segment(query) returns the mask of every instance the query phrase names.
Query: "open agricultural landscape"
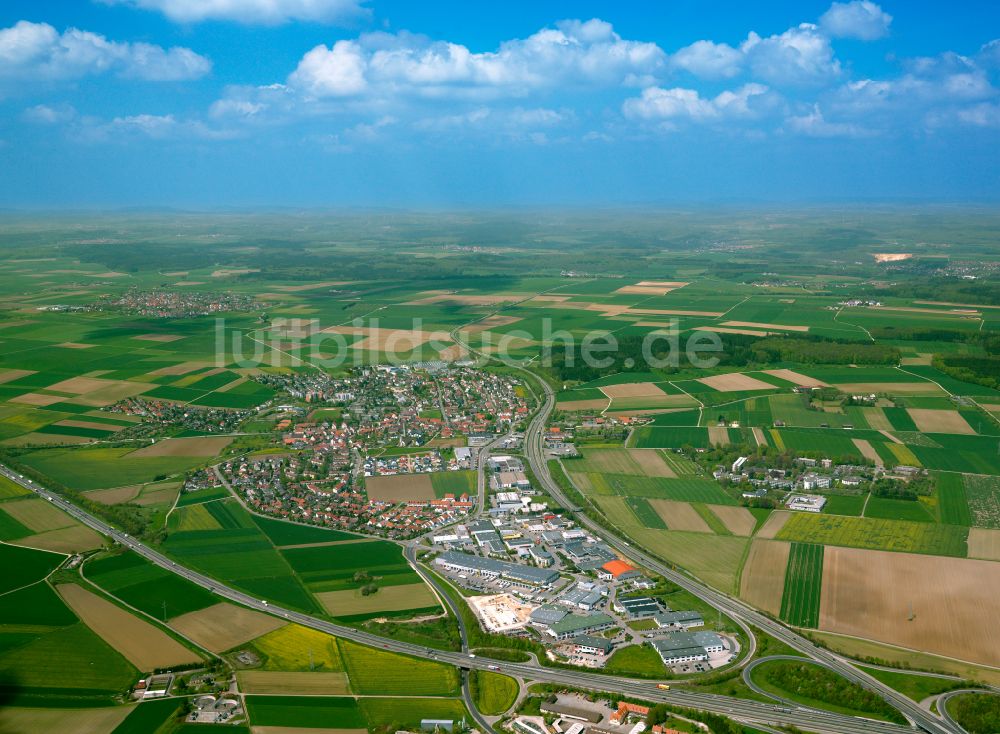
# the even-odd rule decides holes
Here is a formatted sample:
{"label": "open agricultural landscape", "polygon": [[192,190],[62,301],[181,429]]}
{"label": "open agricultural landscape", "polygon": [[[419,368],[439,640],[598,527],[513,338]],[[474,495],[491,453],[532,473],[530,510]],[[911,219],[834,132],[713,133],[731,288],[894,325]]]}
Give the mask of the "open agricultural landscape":
{"label": "open agricultural landscape", "polygon": [[662,3],[409,3],[396,0],[7,0],[0,4],[0,714],[0,734],[998,734],[1000,729],[1000,90],[1000,8],[994,3],[929,4],[888,0]]}

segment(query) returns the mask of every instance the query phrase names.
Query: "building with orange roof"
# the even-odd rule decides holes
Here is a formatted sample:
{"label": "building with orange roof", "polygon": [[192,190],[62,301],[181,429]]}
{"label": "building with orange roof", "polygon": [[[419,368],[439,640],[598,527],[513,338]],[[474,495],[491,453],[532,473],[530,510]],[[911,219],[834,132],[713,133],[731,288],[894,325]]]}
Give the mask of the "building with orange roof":
{"label": "building with orange roof", "polygon": [[605,563],[598,572],[598,576],[603,580],[614,581],[626,580],[637,577],[641,575],[637,569],[628,563],[620,559],[616,559]]}

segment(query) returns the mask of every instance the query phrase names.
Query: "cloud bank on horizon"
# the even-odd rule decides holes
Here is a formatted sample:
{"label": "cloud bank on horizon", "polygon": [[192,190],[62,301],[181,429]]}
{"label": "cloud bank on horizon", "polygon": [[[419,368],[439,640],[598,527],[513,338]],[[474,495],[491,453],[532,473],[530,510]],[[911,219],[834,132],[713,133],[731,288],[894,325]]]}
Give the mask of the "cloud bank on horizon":
{"label": "cloud bank on horizon", "polygon": [[[861,149],[877,140],[894,149],[940,156],[951,141],[981,139],[985,156],[1000,130],[1000,39],[970,38],[962,48],[903,56],[893,49],[894,16],[871,0],[836,1],[815,18],[797,18],[795,2],[782,11],[789,21],[783,30],[767,33],[748,28],[738,42],[693,36],[682,43],[660,40],[654,24],[643,37],[618,31],[611,18],[554,19],[531,33],[484,45],[482,28],[471,34],[473,40],[389,28],[388,17],[379,24],[379,3],[356,0],[94,0],[96,29],[61,24],[57,19],[19,18],[0,28],[0,104],[8,121],[0,124],[0,156],[44,138],[66,146],[123,149],[134,159],[168,148],[289,149],[343,158],[392,149],[405,156],[427,147],[474,156],[485,146],[494,151],[560,148],[560,155],[589,155],[595,148],[656,151],[679,142],[709,151],[721,141],[763,151],[785,149],[805,139]],[[244,64],[243,36],[260,60]],[[269,55],[267,33],[281,39]],[[683,35],[683,28],[670,28],[671,39]]]}

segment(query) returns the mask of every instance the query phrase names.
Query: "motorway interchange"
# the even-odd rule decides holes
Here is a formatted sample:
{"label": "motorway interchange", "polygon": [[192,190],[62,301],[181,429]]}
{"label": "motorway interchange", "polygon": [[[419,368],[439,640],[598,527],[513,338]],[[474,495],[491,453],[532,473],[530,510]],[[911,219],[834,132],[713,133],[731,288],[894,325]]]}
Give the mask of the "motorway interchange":
{"label": "motorway interchange", "polygon": [[[278,606],[246,594],[185,567],[86,512],[70,502],[3,466],[0,470],[5,476],[49,501],[83,523],[156,564],[228,600],[345,639],[407,655],[441,661],[466,670],[502,669],[504,673],[530,681],[550,682],[588,690],[611,690],[631,697],[713,712],[751,724],[766,726],[794,726],[811,731],[839,734],[896,734],[913,730],[894,724],[781,703],[771,704],[679,689],[660,690],[652,682],[541,666],[534,663],[508,663],[469,654],[463,620],[435,579],[421,570],[412,545],[406,548],[408,560],[439,593],[459,621],[464,652],[445,652],[387,639]],[[542,381],[543,403],[529,424],[525,437],[525,451],[534,474],[547,492],[571,512],[576,520],[621,553],[700,597],[738,622],[752,644],[745,661],[753,655],[754,639],[750,624],[762,630],[838,674],[874,692],[902,712],[914,727],[935,734],[959,734],[963,731],[953,720],[936,716],[864,672],[844,658],[814,644],[792,630],[740,602],[674,570],[599,525],[567,498],[550,474],[541,448],[545,424],[554,406],[554,392]],[[467,676],[463,676],[463,696],[474,713]],[[480,459],[480,502],[485,494]],[[489,726],[477,715],[479,726]],[[536,378],[525,370],[530,379]]]}

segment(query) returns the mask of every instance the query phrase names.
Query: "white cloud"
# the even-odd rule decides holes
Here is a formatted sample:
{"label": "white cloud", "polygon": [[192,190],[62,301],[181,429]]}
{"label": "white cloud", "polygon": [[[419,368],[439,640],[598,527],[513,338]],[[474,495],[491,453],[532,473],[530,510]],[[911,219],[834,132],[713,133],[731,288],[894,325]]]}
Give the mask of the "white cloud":
{"label": "white cloud", "polygon": [[364,0],[100,0],[108,4],[119,4],[160,12],[175,22],[188,23],[209,20],[230,20],[248,24],[274,25],[296,20],[313,22],[334,23],[352,20],[366,13],[362,5]]}
{"label": "white cloud", "polygon": [[786,121],[785,128],[791,132],[811,137],[825,138],[842,137],[864,137],[872,134],[872,132],[856,124],[845,122],[832,122],[827,120],[817,104],[808,114],[790,117]]}
{"label": "white cloud", "polygon": [[52,105],[40,104],[25,110],[23,114],[24,119],[33,123],[50,125],[70,121],[76,117],[76,112],[75,108],[67,104]]}
{"label": "white cloud", "polygon": [[562,21],[527,38],[503,42],[497,51],[476,53],[459,44],[427,39],[409,34],[368,33],[355,41],[339,41],[331,47],[318,46],[307,53],[289,79],[289,85],[315,97],[368,95],[386,97],[417,95],[427,97],[522,96],[541,88],[588,88],[619,85],[653,74],[664,65],[665,55],[656,44],[622,39],[608,23],[596,19],[584,22],[577,20]]}
{"label": "white cloud", "polygon": [[837,78],[841,72],[840,62],[835,58],[828,38],[814,24],[804,23],[781,34],[763,38],[752,31],[740,47],[747,58],[751,70],[754,76],[772,84],[815,85],[827,83]]}
{"label": "white cloud", "polygon": [[869,0],[853,0],[849,2],[834,2],[820,20],[820,27],[824,32],[833,37],[851,38],[868,41],[878,39],[888,35],[892,17],[877,5]]}
{"label": "white cloud", "polygon": [[211,61],[187,48],[177,47],[167,49],[150,44],[111,41],[101,35],[73,28],[60,33],[49,24],[21,21],[12,27],[0,29],[0,78],[16,82],[27,82],[39,80],[64,80],[111,72],[120,76],[155,81],[171,81],[197,79],[211,71]]}
{"label": "white cloud", "polygon": [[984,66],[1000,68],[1000,39],[995,39],[983,45],[980,50],[977,58]]}
{"label": "white cloud", "polygon": [[686,70],[699,77],[712,79],[729,78],[737,75],[742,71],[743,61],[743,54],[738,50],[724,43],[716,43],[706,40],[701,40],[679,50],[670,57],[670,66]]}
{"label": "white cloud", "polygon": [[658,87],[644,89],[640,97],[626,100],[623,106],[623,112],[627,118],[653,121],[676,120],[709,121],[739,118],[755,118],[774,108],[777,99],[765,85],[751,83],[732,91],[725,91],[712,98],[702,97],[697,90],[681,88],[666,89]]}

